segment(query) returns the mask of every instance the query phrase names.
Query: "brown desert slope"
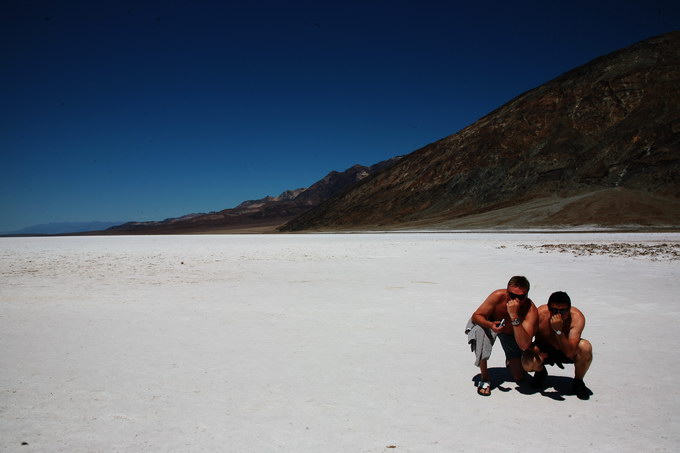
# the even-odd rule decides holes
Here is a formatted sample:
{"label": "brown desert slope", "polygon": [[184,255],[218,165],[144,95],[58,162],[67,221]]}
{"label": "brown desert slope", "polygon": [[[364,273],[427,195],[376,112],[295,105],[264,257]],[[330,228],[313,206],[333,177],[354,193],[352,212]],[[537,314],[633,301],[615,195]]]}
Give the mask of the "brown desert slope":
{"label": "brown desert slope", "polygon": [[359,182],[355,187],[332,198],[291,221],[282,230],[287,231],[315,229],[332,230],[363,228],[391,229],[411,226],[465,228],[522,227],[587,225],[618,226],[641,225],[655,227],[680,225],[680,32],[672,32],[645,41],[596,59],[516,98],[459,132],[415,151],[391,167]]}

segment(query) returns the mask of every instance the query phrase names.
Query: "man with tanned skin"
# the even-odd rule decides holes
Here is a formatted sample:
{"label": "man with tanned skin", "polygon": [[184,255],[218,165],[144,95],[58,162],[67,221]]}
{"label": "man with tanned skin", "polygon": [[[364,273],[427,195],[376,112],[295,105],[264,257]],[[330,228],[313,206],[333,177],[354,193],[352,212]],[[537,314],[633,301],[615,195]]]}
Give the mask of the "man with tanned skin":
{"label": "man with tanned skin", "polygon": [[546,365],[569,363],[575,363],[575,375],[572,389],[579,399],[589,399],[590,392],[583,382],[584,377],[589,368],[592,361],[592,347],[589,341],[581,337],[585,324],[585,317],[581,311],[571,305],[571,301],[567,293],[559,291],[552,294],[548,300],[548,304],[538,307],[538,328],[535,341],[522,357],[522,364],[525,370],[535,372],[530,385],[536,388],[541,388],[547,375]]}
{"label": "man with tanned skin", "polygon": [[[514,379],[518,383],[524,379],[525,375],[521,360],[523,351],[529,348],[537,326],[537,309],[528,296],[530,286],[528,280],[521,276],[514,276],[509,281],[506,289],[500,289],[492,292],[473,314],[471,319],[474,324],[487,328],[497,333],[505,352],[508,365]],[[491,392],[491,385],[487,365],[487,360],[480,360],[479,365],[481,374],[481,378],[478,384],[478,393],[483,396],[489,396]]]}

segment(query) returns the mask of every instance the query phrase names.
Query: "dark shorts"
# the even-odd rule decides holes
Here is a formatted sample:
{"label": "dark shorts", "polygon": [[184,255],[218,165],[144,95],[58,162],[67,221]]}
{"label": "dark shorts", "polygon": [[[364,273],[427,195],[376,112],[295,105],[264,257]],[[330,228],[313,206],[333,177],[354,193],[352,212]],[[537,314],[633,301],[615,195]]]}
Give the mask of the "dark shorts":
{"label": "dark shorts", "polygon": [[542,341],[538,341],[533,344],[537,346],[542,353],[548,354],[547,358],[542,361],[546,365],[553,365],[570,364],[574,363],[573,360],[568,357],[560,350],[556,348],[551,344],[547,342]]}
{"label": "dark shorts", "polygon": [[523,352],[521,348],[517,344],[513,335],[503,333],[499,333],[497,337],[500,339],[503,348],[507,359],[520,358]]}

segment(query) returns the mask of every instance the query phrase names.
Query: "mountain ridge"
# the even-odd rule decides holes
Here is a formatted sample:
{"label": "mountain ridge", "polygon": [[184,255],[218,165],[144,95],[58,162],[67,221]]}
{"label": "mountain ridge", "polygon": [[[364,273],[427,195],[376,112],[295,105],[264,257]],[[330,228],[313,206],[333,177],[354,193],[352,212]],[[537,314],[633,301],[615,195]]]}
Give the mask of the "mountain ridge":
{"label": "mountain ridge", "polygon": [[235,207],[208,213],[189,214],[179,217],[165,219],[161,221],[129,222],[89,234],[166,234],[228,232],[274,232],[274,228],[283,224],[331,197],[348,189],[363,179],[398,162],[401,156],[397,156],[367,167],[357,164],[341,172],[332,171],[309,187],[287,190],[276,196],[269,196],[259,199],[244,201]]}
{"label": "mountain ridge", "polygon": [[[608,198],[619,196],[651,205],[659,205],[658,197],[680,198],[680,32],[671,32],[594,59],[516,97],[460,131],[417,150],[401,159],[397,164],[307,212],[282,227],[282,231],[363,229],[368,228],[399,228],[407,224],[433,225],[497,210],[552,196],[567,197],[621,187],[627,190],[610,192]],[[528,221],[515,227],[559,226],[558,217],[543,216],[544,223]],[[603,210],[599,218],[589,219],[597,224],[616,225]],[[669,209],[663,224],[680,225]],[[645,224],[644,213],[639,213],[637,224]],[[498,226],[501,219],[496,219],[485,226]],[[579,223],[573,217],[568,225]]]}

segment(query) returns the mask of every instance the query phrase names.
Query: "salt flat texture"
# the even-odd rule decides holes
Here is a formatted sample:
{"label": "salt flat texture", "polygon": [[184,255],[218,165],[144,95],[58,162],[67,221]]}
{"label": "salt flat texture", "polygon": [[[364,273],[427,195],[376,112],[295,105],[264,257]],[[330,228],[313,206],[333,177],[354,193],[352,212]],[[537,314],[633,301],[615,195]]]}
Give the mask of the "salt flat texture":
{"label": "salt flat texture", "polygon": [[[680,260],[598,255],[585,256],[542,250],[541,244],[625,243],[678,245],[679,234],[391,234],[12,238],[0,238],[0,452],[403,452],[534,451],[675,451],[680,442],[680,393],[677,382],[680,369]],[[526,275],[532,283],[531,298],[541,305],[554,290],[566,290],[588,319],[584,336],[593,343],[595,359],[585,381],[594,393],[588,402],[566,393],[574,367],[550,368],[550,387],[542,392],[527,392],[507,380],[502,350],[498,344],[489,363],[499,387],[487,399],[477,395],[472,382],[477,373],[463,330],[468,317],[487,295],[516,274]]]}

